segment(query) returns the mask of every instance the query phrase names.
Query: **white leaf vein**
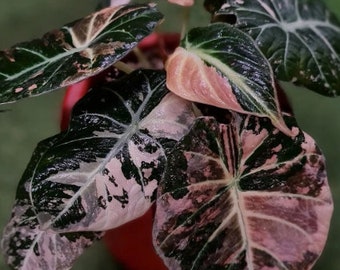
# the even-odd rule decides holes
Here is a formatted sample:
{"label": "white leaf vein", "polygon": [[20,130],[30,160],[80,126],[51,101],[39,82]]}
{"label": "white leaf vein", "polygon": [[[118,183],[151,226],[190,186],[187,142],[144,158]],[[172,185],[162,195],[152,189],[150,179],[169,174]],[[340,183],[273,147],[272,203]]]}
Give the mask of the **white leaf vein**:
{"label": "white leaf vein", "polygon": [[[66,214],[70,207],[72,207],[74,203],[84,192],[84,191],[88,189],[95,179],[95,175],[102,171],[106,165],[130,139],[137,132],[138,128],[138,124],[141,113],[146,105],[149,101],[153,94],[156,88],[155,87],[153,91],[148,84],[149,90],[142,103],[135,114],[133,115],[131,124],[127,128],[125,133],[118,139],[115,145],[111,150],[94,169],[94,170],[89,173],[85,182],[80,188],[66,204],[62,211],[61,211],[52,219],[47,223],[45,227],[47,228],[60,218],[65,214]],[[162,83],[160,81],[159,85]]]}

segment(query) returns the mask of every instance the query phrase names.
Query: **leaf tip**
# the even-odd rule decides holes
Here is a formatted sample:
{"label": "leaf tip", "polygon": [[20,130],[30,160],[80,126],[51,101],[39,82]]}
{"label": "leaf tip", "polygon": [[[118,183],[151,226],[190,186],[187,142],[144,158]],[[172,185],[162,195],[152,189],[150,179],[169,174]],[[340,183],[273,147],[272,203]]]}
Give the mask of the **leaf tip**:
{"label": "leaf tip", "polygon": [[279,131],[292,138],[295,138],[300,132],[299,128],[295,127],[289,128],[285,122],[282,116],[277,118],[271,118],[272,123]]}

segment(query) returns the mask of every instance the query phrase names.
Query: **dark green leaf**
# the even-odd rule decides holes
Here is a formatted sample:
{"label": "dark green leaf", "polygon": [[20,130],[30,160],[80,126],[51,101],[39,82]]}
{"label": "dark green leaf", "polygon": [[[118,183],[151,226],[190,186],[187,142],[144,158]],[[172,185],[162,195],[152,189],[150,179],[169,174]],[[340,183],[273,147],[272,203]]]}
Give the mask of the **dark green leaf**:
{"label": "dark green leaf", "polygon": [[190,100],[236,111],[270,118],[275,126],[287,134],[293,135],[291,131],[286,126],[282,118],[277,96],[272,70],[269,63],[256,46],[251,37],[239,30],[226,24],[219,23],[204,27],[192,29],[182,43],[183,48],[179,47],[166,63],[167,77],[167,85],[170,90],[182,97]]}
{"label": "dark green leaf", "polygon": [[250,1],[228,0],[220,1],[206,0],[206,6],[217,16],[229,15],[233,14],[237,17],[235,25],[240,29],[251,35],[262,51],[269,60],[279,80],[291,81],[298,85],[304,86],[323,95],[335,96],[340,94],[340,24],[336,17],[327,9],[322,1],[308,0],[262,0]]}
{"label": "dark green leaf", "polygon": [[110,66],[122,58],[137,45],[140,40],[151,33],[163,17],[152,4],[146,5],[122,6],[104,9],[87,17],[64,26],[60,29],[49,32],[40,39],[18,44],[6,51],[0,52],[0,103],[12,102],[25,97],[37,95],[65,86],[72,84],[83,79],[94,75]]}
{"label": "dark green leaf", "polygon": [[170,269],[231,269],[235,270],[254,269],[278,269],[283,270],[310,269],[320,254],[325,244],[333,207],[325,170],[324,159],[312,138],[297,128],[295,120],[291,117],[285,116],[288,127],[298,130],[298,135],[293,139],[286,136],[273,127],[268,119],[251,116],[243,116],[233,113],[228,124],[220,124],[212,117],[199,118],[190,131],[177,145],[169,156],[164,178],[160,184],[154,227],[154,241],[157,251]]}

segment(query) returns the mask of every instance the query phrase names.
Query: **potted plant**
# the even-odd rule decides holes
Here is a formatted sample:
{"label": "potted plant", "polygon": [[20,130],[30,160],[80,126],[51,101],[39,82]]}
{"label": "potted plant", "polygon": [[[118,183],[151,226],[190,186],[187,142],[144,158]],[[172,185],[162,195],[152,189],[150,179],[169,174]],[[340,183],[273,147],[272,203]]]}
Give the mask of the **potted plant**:
{"label": "potted plant", "polygon": [[[119,227],[148,213],[149,221],[154,220],[149,232],[153,231],[153,243],[157,253],[168,269],[311,269],[324,248],[333,206],[326,175],[324,157],[313,139],[299,128],[278,81],[290,81],[324,95],[333,96],[338,94],[340,62],[338,44],[339,23],[323,4],[309,1],[269,1],[205,0],[204,6],[211,15],[211,25],[185,30],[179,44],[178,35],[151,34],[163,19],[155,4],[132,4],[115,0],[113,5],[47,34],[41,39],[15,45],[0,55],[0,102],[5,103],[40,94],[69,85],[69,93],[74,93],[75,84],[81,81],[81,92],[86,95],[78,101],[62,122],[62,132],[39,143],[19,184],[11,219],[3,234],[2,247],[9,265],[17,269],[67,269],[92,242],[103,237],[105,231]],[[193,1],[177,0],[176,4],[191,6]]]}

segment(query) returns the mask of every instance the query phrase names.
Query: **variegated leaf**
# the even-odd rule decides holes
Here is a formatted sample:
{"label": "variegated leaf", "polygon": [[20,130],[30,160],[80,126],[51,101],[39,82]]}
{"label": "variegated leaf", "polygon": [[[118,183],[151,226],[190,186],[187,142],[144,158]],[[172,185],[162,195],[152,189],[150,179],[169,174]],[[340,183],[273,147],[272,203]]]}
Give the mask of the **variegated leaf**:
{"label": "variegated leaf", "polygon": [[126,5],[130,3],[132,1],[130,0],[98,0],[99,4],[98,3],[97,8],[98,10],[106,7],[111,7],[109,6],[113,7],[122,5]]}
{"label": "variegated leaf", "polygon": [[[91,245],[95,241],[102,237],[102,232],[76,232],[60,234],[47,230],[42,230],[33,207],[30,195],[27,191],[26,181],[22,181],[18,188],[15,204],[12,213],[12,217],[10,221],[3,232],[1,243],[1,248],[7,263],[13,269],[27,270],[48,269],[70,269],[76,259],[81,255],[85,248]],[[39,162],[41,155],[35,155],[32,159],[22,179],[30,176],[31,172],[35,168],[35,164]],[[48,149],[47,145],[40,145],[35,152],[45,153]]]}
{"label": "variegated leaf", "polygon": [[130,0],[111,0],[110,2],[110,6],[114,7],[112,6],[126,5],[130,3],[132,1]]}
{"label": "variegated leaf", "polygon": [[60,29],[49,32],[40,39],[18,44],[6,51],[0,52],[0,103],[12,102],[25,97],[37,95],[65,86],[72,84],[85,78],[96,74],[110,66],[122,58],[137,45],[140,40],[151,33],[163,17],[155,8],[153,4],[147,5],[121,6],[104,9],[87,17],[64,26]]}
{"label": "variegated leaf", "polygon": [[194,4],[194,0],[167,0],[171,3],[183,6],[192,6]]}
{"label": "variegated leaf", "polygon": [[213,117],[199,118],[190,131],[177,145],[169,156],[164,178],[160,184],[154,228],[154,243],[158,252],[170,269],[232,269],[236,270],[251,269],[263,270],[270,269],[291,270],[296,269],[303,270],[310,269],[322,251],[326,240],[333,206],[325,170],[324,158],[311,137],[299,130],[293,117],[285,117],[289,127],[298,130],[299,134],[293,139],[281,133],[265,118],[232,114],[228,124],[219,124]]}
{"label": "variegated leaf", "polygon": [[171,55],[166,64],[167,76],[167,85],[169,90],[182,97],[189,100],[229,109],[239,112],[270,118],[274,125],[287,134],[291,136],[295,135],[286,125],[282,117],[278,101],[272,70],[269,63],[259,50],[251,38],[241,31],[226,24],[219,23],[204,27],[192,29],[182,43],[182,47],[177,48],[175,52]]}
{"label": "variegated leaf", "polygon": [[[85,248],[89,247],[93,242],[101,238],[104,233],[98,232],[84,232],[62,233],[56,233],[49,231],[44,231],[40,230],[38,219],[34,217],[34,213],[31,206],[16,205],[13,210],[16,216],[11,221],[6,228],[2,242],[2,249],[4,253],[7,264],[14,269],[26,270],[49,269],[71,269],[74,262],[83,252]],[[16,215],[22,213],[21,217]],[[22,223],[23,219],[26,222]]]}
{"label": "variegated leaf", "polygon": [[298,85],[304,86],[323,95],[335,96],[340,94],[340,22],[332,12],[326,8],[323,1],[305,0],[259,0],[251,1],[229,0],[216,1],[214,0],[206,0],[205,3],[209,10],[216,16],[237,16],[234,20],[236,26],[251,35],[270,62],[278,79],[286,81],[291,81]]}
{"label": "variegated leaf", "polygon": [[[135,72],[122,80],[113,82],[97,89],[92,89],[74,108],[69,128],[67,131],[41,142],[36,149],[19,185],[16,201],[11,220],[7,226],[3,236],[2,248],[6,254],[8,264],[21,269],[65,269],[82,251],[82,247],[87,246],[92,238],[96,238],[98,234],[91,231],[102,231],[112,228],[143,215],[154,201],[157,186],[165,165],[165,155],[183,135],[195,118],[192,104],[167,91],[165,84],[165,74],[161,71],[145,71]],[[31,266],[34,268],[19,268],[23,265],[27,267]],[[59,268],[53,267],[61,264]]]}
{"label": "variegated leaf", "polygon": [[69,129],[65,132],[39,143],[45,146],[46,152],[36,151],[34,157],[41,156],[29,170],[24,180],[27,192],[30,193],[33,209],[37,216],[42,229],[60,231],[93,231],[106,230],[120,225],[141,216],[149,209],[155,198],[155,193],[165,165],[165,150],[181,137],[195,117],[191,104],[168,92],[165,86],[165,74],[161,71],[137,71],[122,80],[114,82],[98,89],[94,89],[74,107]]}

